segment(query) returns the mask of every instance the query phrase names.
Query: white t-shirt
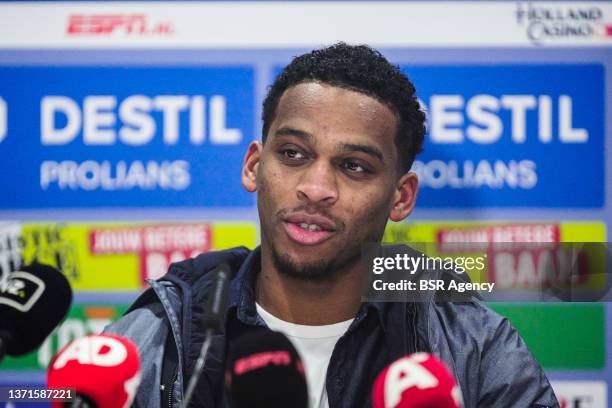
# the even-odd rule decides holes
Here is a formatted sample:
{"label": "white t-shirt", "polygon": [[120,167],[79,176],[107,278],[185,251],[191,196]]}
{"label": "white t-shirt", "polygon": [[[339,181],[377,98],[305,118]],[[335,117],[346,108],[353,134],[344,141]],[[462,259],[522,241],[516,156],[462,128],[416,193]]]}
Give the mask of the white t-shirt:
{"label": "white t-shirt", "polygon": [[352,323],[353,319],[334,324],[318,326],[299,325],[281,320],[263,309],[257,302],[256,310],[271,330],[283,333],[290,339],[301,357],[305,368],[309,397],[309,408],[329,408],[328,399],[325,382],[327,370],[331,356],[336,343]]}

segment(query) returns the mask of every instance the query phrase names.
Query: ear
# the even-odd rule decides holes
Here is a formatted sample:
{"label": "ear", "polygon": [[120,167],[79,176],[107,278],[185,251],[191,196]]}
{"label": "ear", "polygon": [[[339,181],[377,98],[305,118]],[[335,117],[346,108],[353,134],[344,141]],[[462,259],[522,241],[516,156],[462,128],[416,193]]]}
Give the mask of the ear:
{"label": "ear", "polygon": [[410,215],[414,207],[416,201],[418,190],[418,178],[416,174],[412,172],[408,172],[401,176],[397,183],[392,206],[389,217],[392,221],[397,222],[401,221]]}
{"label": "ear", "polygon": [[257,190],[257,185],[256,181],[259,164],[263,147],[259,141],[252,141],[250,144],[244,158],[241,177],[243,186],[249,192],[253,192]]}

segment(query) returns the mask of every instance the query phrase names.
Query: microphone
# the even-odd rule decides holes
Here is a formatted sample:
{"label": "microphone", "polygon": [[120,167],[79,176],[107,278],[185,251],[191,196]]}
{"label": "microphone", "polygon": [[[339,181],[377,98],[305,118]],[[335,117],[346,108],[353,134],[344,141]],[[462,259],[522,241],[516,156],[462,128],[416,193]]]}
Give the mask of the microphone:
{"label": "microphone", "polygon": [[109,334],[101,334],[80,337],[62,349],[55,357],[51,363],[48,371],[47,384],[48,388],[73,388],[76,395],[73,401],[69,402],[52,401],[53,408],[71,407],[88,408],[128,408],[133,401],[140,383],[140,360],[137,348],[133,342],[125,338]]}
{"label": "microphone", "polygon": [[231,408],[284,408],[288,407],[297,408],[308,408],[308,393],[303,364],[296,349],[287,337],[280,333],[265,329],[260,329],[240,337],[230,344],[226,368],[225,380],[231,403]]}
{"label": "microphone", "polygon": [[388,366],[378,375],[373,386],[372,397],[373,408],[462,408],[463,404],[461,392],[452,374],[442,361],[430,354],[419,352],[399,359]]}
{"label": "microphone", "polygon": [[66,315],[72,302],[72,291],[66,277],[56,269],[50,266],[37,263],[33,263],[9,274],[4,280],[0,280],[0,362],[5,354],[17,356],[29,353],[38,347]]}
{"label": "microphone", "polygon": [[205,331],[205,339],[203,343],[191,377],[188,384],[183,402],[183,407],[187,407],[192,397],[200,375],[203,368],[213,335],[222,332],[225,319],[225,313],[227,306],[229,285],[231,277],[231,269],[227,263],[222,263],[212,272],[213,276],[209,290],[207,303],[204,312],[202,320]]}

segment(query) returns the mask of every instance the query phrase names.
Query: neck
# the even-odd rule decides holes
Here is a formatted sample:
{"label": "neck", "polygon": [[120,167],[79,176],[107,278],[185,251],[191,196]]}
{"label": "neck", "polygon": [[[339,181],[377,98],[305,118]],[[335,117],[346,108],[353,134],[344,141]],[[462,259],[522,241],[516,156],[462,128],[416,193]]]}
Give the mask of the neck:
{"label": "neck", "polygon": [[256,286],[256,301],[267,311],[282,320],[296,324],[309,325],[324,325],[337,323],[354,318],[360,306],[361,300],[361,279],[358,261],[346,271],[337,271],[333,277],[322,280],[308,280],[288,276],[278,271],[275,267],[270,254],[262,247],[261,270],[257,277]]}

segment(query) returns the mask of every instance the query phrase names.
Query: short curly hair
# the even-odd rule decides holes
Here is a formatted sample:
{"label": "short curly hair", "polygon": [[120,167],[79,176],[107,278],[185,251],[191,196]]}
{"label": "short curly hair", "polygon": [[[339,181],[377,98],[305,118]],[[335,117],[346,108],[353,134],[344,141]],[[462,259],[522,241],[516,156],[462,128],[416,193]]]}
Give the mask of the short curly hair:
{"label": "short curly hair", "polygon": [[415,95],[416,90],[413,84],[400,70],[398,66],[392,64],[379,52],[366,45],[353,46],[344,43],[337,44],[295,57],[283,70],[270,88],[263,104],[263,119],[262,138],[264,144],[269,130],[275,117],[277,106],[282,95],[288,88],[304,82],[316,81],[356,91],[372,97],[391,108],[399,119],[395,142],[398,152],[399,161],[398,165],[401,173],[409,171],[417,154],[421,152],[424,139],[426,118]]}

